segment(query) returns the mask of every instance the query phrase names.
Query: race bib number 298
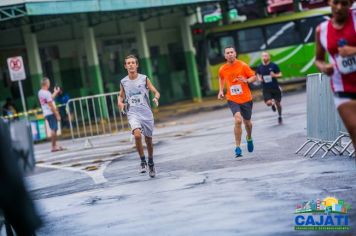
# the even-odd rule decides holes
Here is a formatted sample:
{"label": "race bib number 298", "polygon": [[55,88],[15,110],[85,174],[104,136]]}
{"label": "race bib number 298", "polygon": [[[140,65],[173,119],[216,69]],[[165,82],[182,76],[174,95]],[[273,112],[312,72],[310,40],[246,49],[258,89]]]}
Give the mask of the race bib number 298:
{"label": "race bib number 298", "polygon": [[135,95],[131,97],[130,96],[129,103],[131,106],[135,106],[142,105],[143,103],[143,96],[141,95]]}

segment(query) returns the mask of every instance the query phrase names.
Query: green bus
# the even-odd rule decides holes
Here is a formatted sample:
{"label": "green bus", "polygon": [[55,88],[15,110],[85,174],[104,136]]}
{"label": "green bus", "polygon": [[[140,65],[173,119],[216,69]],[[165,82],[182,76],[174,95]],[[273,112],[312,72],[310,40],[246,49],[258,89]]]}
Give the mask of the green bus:
{"label": "green bus", "polygon": [[268,51],[271,55],[271,60],[278,64],[283,74],[283,79],[301,78],[308,74],[317,72],[314,62],[315,58],[315,30],[316,26],[330,17],[331,11],[329,7],[310,10],[273,17],[248,21],[241,23],[237,23],[205,29],[204,36],[194,42],[197,50],[197,62],[203,90],[208,91],[217,91],[219,87],[218,80],[218,73],[219,67],[225,62],[223,51],[225,47],[233,45],[237,50],[238,58],[247,63],[254,69],[261,63],[260,58],[262,51]]}

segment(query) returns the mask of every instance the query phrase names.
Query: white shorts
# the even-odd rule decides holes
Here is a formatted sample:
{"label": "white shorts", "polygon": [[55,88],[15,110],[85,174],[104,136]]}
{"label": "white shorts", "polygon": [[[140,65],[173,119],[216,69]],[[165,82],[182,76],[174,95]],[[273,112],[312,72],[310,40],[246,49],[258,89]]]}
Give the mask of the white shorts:
{"label": "white shorts", "polygon": [[342,98],[335,96],[334,97],[334,102],[337,109],[338,109],[339,106],[347,102],[351,101],[351,98]]}
{"label": "white shorts", "polygon": [[153,136],[154,120],[143,120],[136,117],[130,117],[128,120],[132,132],[136,129],[140,129],[142,133],[145,137],[151,137]]}

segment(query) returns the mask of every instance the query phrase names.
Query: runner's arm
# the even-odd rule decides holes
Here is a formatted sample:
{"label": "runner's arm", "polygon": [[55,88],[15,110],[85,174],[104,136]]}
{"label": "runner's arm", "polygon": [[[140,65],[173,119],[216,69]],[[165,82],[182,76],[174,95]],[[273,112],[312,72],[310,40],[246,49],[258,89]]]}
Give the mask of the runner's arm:
{"label": "runner's arm", "polygon": [[224,95],[225,79],[219,76],[219,88],[218,99],[222,99],[224,96]]}
{"label": "runner's arm", "polygon": [[255,75],[253,76],[252,76],[247,79],[246,80],[247,83],[252,83],[256,81],[257,80],[257,76]]}
{"label": "runner's arm", "polygon": [[340,47],[338,49],[339,55],[343,57],[346,57],[356,55],[356,47],[355,47],[348,45],[344,45],[346,46]]}
{"label": "runner's arm", "polygon": [[158,100],[160,98],[160,94],[156,88],[154,86],[148,78],[147,80],[147,86],[150,91],[153,92],[154,96],[154,98]]}
{"label": "runner's arm", "polygon": [[123,89],[121,82],[120,85],[120,90],[118,98],[118,107],[120,111],[123,111],[124,109],[124,104],[123,102],[125,97],[125,93]]}
{"label": "runner's arm", "polygon": [[316,29],[316,36],[315,40],[316,44],[316,57],[315,64],[319,71],[328,75],[332,75],[333,73],[333,65],[325,62],[325,50],[322,46],[320,40],[320,29],[319,25]]}
{"label": "runner's arm", "polygon": [[271,76],[274,78],[281,78],[282,77],[282,73],[281,72],[275,73],[276,72],[271,72]]}
{"label": "runner's arm", "polygon": [[259,74],[257,74],[257,77],[258,81],[263,81],[262,76]]}

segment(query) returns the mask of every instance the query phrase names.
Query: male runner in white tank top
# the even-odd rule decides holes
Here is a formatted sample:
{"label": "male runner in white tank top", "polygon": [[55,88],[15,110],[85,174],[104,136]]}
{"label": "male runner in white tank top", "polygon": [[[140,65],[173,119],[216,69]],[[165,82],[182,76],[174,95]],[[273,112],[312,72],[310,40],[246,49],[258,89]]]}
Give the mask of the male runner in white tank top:
{"label": "male runner in white tank top", "polygon": [[153,113],[152,113],[149,100],[149,91],[153,91],[154,95],[153,101],[157,107],[160,94],[156,89],[146,75],[140,74],[138,72],[138,59],[134,55],[130,55],[125,58],[125,67],[128,72],[127,76],[121,80],[120,87],[120,93],[118,99],[118,106],[121,112],[125,110],[125,105],[124,101],[127,102],[127,116],[133,134],[135,138],[136,148],[140,157],[141,161],[140,173],[146,173],[147,169],[147,164],[142,143],[142,135],[144,136],[147,147],[148,155],[148,160],[149,176],[153,178],[156,173],[153,160],[153,148],[152,139],[154,123]]}

